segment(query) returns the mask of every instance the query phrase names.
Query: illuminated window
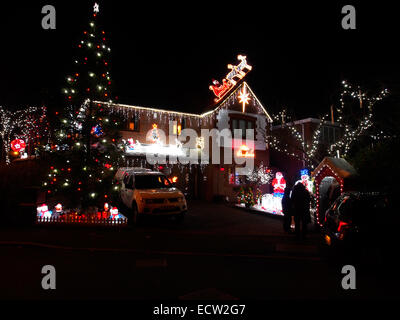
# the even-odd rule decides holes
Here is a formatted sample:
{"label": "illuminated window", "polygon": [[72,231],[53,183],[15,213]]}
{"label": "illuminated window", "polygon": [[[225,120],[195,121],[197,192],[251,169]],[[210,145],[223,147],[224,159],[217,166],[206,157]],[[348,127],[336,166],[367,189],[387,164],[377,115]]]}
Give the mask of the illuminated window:
{"label": "illuminated window", "polygon": [[186,123],[185,119],[180,119],[175,122],[173,126],[173,130],[172,130],[174,135],[178,135],[178,137],[181,133],[182,129],[186,128],[185,127],[185,121]]}
{"label": "illuminated window", "polygon": [[181,125],[177,124],[179,125],[174,124],[173,127],[173,134],[176,135],[180,135],[181,133]]}
{"label": "illuminated window", "polygon": [[130,131],[134,131],[138,132],[139,130],[139,121],[138,117],[131,117],[127,122],[127,127],[126,129]]}

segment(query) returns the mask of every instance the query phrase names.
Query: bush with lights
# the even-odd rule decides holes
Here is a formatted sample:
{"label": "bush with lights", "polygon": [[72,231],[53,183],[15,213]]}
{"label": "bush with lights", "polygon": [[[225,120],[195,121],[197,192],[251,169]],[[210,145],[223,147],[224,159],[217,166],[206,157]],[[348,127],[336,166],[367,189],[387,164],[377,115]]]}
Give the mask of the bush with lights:
{"label": "bush with lights", "polygon": [[241,186],[238,191],[237,198],[238,205],[239,204],[244,204],[245,202],[245,192],[243,186]]}
{"label": "bush with lights", "polygon": [[253,191],[251,187],[250,187],[244,197],[244,202],[246,207],[249,208],[255,205],[255,203]]}

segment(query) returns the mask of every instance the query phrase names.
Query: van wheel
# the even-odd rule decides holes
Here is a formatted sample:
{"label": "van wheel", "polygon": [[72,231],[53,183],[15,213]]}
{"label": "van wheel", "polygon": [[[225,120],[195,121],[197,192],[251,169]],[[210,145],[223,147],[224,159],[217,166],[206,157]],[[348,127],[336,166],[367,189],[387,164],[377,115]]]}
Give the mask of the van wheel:
{"label": "van wheel", "polygon": [[182,223],[184,220],[186,213],[187,212],[183,212],[181,213],[176,215],[175,217],[175,221],[178,223]]}

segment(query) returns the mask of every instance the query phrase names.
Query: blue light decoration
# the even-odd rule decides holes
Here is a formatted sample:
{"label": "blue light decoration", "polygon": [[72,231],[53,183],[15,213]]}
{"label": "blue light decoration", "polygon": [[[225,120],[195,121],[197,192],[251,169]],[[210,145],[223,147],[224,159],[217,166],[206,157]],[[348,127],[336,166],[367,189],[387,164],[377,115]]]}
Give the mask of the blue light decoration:
{"label": "blue light decoration", "polygon": [[300,170],[300,176],[305,176],[305,175],[309,176],[309,170],[307,169],[304,169]]}
{"label": "blue light decoration", "polygon": [[103,135],[104,134],[102,129],[100,125],[95,125],[97,126],[92,127],[91,132],[91,134],[95,136],[95,137],[99,137]]}
{"label": "blue light decoration", "polygon": [[308,169],[303,169],[301,170],[300,171],[300,180],[296,181],[296,183],[294,184],[301,183],[302,183],[311,194],[313,193],[313,188],[314,188],[312,179],[311,181],[309,171]]}

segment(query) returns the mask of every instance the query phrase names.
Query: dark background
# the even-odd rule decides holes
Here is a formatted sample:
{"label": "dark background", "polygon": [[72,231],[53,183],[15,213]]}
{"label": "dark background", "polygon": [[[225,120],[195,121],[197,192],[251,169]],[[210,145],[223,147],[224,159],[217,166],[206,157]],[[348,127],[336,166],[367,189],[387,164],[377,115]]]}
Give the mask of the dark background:
{"label": "dark background", "polygon": [[[263,1],[222,2],[188,1],[182,3],[160,2],[115,1],[97,1],[100,5],[99,21],[108,36],[112,50],[111,73],[114,84],[114,93],[120,103],[201,113],[213,104],[213,94],[208,88],[212,78],[220,80],[227,74],[227,63],[237,64],[236,54],[246,54],[253,69],[247,76],[246,80],[269,112],[274,113],[285,107],[295,112],[297,118],[322,115],[328,112],[331,103],[336,103],[341,80],[346,79],[373,89],[387,88],[395,95],[399,90],[400,52],[397,46],[400,20],[395,6],[381,2],[373,4],[353,4],[357,11],[357,30],[342,30],[341,25],[341,8],[348,2],[333,2],[329,4],[314,2],[282,2],[275,6]],[[50,1],[13,2],[1,5],[1,46],[0,105],[11,108],[42,104],[59,107],[62,103],[61,89],[72,66],[74,51],[83,30],[87,29],[94,1]],[[56,30],[41,29],[41,7],[49,3],[56,7]]]}

